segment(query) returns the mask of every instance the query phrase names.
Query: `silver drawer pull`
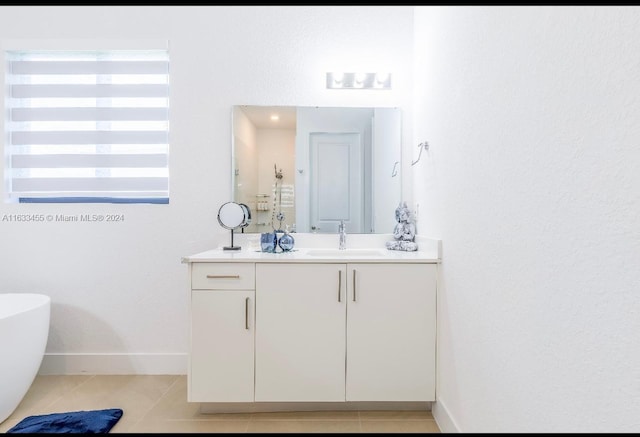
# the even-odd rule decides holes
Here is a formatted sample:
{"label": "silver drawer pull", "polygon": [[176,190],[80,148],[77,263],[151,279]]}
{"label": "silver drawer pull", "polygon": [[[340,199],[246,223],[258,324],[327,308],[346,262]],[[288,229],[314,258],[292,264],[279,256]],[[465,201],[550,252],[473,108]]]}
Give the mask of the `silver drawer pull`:
{"label": "silver drawer pull", "polygon": [[342,276],[342,272],[343,271],[339,270],[339,274],[338,289],[338,302],[341,302],[341,288]]}
{"label": "silver drawer pull", "polygon": [[248,330],[249,328],[249,298],[248,296],[245,300],[245,329]]}
{"label": "silver drawer pull", "polygon": [[209,279],[240,279],[240,275],[207,275],[206,277]]}
{"label": "silver drawer pull", "polygon": [[356,271],[354,268],[353,273],[353,300],[355,303],[356,299]]}

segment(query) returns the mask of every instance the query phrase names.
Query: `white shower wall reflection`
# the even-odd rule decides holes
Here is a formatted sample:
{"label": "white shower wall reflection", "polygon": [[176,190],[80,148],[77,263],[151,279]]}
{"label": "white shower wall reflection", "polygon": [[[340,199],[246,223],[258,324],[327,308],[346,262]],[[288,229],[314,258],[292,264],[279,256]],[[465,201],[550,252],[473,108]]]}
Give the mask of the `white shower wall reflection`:
{"label": "white shower wall reflection", "polygon": [[[281,226],[296,224],[294,197],[295,169],[295,108],[274,108],[260,107],[263,111],[252,110],[245,107],[235,106],[233,110],[234,135],[233,160],[233,199],[237,202],[244,203],[250,207],[252,212],[252,222],[244,231],[251,233],[273,231],[273,224],[278,229],[278,222],[274,215],[281,211],[285,216]],[[280,119],[276,122],[270,121],[270,116],[276,112]],[[282,178],[277,178],[275,174],[280,174]]]}

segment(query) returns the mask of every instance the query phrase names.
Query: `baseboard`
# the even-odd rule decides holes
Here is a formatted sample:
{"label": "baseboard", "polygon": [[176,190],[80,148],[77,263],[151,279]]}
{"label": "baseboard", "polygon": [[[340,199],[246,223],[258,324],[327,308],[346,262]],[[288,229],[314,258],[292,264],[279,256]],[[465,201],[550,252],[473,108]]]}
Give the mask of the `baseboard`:
{"label": "baseboard", "polygon": [[200,403],[200,412],[203,414],[226,413],[269,412],[310,411],[383,411],[387,410],[400,411],[427,411],[431,410],[431,402],[321,402],[308,402],[246,402],[226,403],[222,402],[216,403]]}
{"label": "baseboard", "polygon": [[99,353],[93,354],[64,354],[46,353],[43,358],[38,374],[43,375],[71,375],[84,374],[107,375],[139,374],[150,375],[154,374],[187,375],[188,353],[176,353],[158,354],[154,353],[122,354]]}
{"label": "baseboard", "polygon": [[445,404],[438,398],[432,405],[432,414],[436,422],[442,433],[461,433],[460,429],[451,415]]}

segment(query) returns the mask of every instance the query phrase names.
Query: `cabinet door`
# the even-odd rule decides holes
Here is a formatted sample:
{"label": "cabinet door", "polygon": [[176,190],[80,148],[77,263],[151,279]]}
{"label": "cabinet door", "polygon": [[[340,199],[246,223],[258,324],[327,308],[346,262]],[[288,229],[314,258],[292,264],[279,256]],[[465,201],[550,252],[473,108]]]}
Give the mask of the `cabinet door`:
{"label": "cabinet door", "polygon": [[436,266],[432,264],[399,264],[348,264],[347,356],[346,401],[435,401],[436,277]]}
{"label": "cabinet door", "polygon": [[312,264],[292,263],[264,264],[256,264],[256,361],[255,400],[288,402],[301,401],[345,401],[345,339],[346,295],[346,264]]}
{"label": "cabinet door", "polygon": [[254,320],[255,290],[191,290],[191,343],[188,401],[193,402],[254,402],[254,335],[255,331]]}

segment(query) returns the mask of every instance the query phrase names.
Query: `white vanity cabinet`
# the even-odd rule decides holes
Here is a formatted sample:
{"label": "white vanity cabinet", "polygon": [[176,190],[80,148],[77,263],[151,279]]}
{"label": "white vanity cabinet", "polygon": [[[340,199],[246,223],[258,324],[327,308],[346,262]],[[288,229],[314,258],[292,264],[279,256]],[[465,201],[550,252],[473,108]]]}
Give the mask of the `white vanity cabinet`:
{"label": "white vanity cabinet", "polygon": [[345,401],[345,382],[346,264],[310,264],[304,263],[256,264],[257,297],[256,306],[256,367],[255,400],[272,402],[315,401]]}
{"label": "white vanity cabinet", "polygon": [[256,265],[256,357],[255,400],[268,402],[321,401],[435,401],[436,265],[424,263],[261,263]]}
{"label": "white vanity cabinet", "polygon": [[435,401],[436,302],[436,264],[378,264],[366,263],[362,264],[348,264],[348,289],[346,331],[347,344],[346,369],[346,401]]}
{"label": "white vanity cabinet", "polygon": [[266,253],[245,248],[235,251],[214,249],[182,258],[189,265],[190,335],[187,401],[200,403],[200,411],[207,413],[269,411],[384,409],[422,409],[435,400],[436,358],[436,279],[441,250],[439,240],[425,239],[419,242],[423,250],[413,252],[389,251],[383,248],[387,236],[352,237],[353,249],[335,250],[333,235],[302,234],[295,237],[310,244],[287,253]]}
{"label": "white vanity cabinet", "polygon": [[191,314],[191,333],[188,378],[188,400],[192,402],[253,402],[254,398],[255,274],[253,263],[192,263],[190,268],[191,296],[190,310]]}

